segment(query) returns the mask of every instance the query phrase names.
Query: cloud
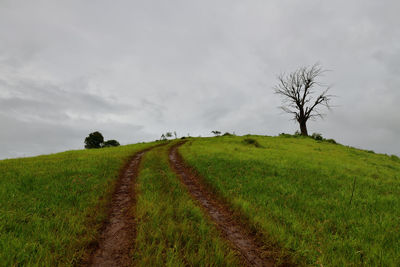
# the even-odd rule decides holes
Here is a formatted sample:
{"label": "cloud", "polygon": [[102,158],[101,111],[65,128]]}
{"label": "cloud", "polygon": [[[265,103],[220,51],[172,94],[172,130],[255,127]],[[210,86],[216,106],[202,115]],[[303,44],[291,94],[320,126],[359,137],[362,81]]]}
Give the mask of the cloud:
{"label": "cloud", "polygon": [[128,143],[158,138],[162,132],[174,130],[183,135],[209,135],[211,130],[234,131],[238,134],[256,133],[273,135],[282,132],[294,132],[298,126],[278,109],[280,98],[272,93],[277,74],[319,61],[325,68],[333,70],[323,77],[325,82],[333,85],[332,93],[339,96],[333,101],[336,106],[324,121],[309,123],[310,132],[320,132],[343,143],[387,153],[400,154],[399,136],[400,64],[400,33],[398,13],[400,2],[394,0],[381,2],[372,0],[340,1],[245,1],[120,1],[116,4],[108,1],[41,1],[1,1],[0,13],[0,121],[2,125],[0,158],[45,153],[81,147],[84,138],[91,130],[101,130],[107,137]]}

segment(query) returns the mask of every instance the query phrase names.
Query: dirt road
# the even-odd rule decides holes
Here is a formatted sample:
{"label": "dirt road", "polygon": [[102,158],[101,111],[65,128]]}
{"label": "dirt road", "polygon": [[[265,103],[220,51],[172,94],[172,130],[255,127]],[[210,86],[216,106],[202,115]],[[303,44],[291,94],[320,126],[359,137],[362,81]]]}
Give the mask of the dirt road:
{"label": "dirt road", "polygon": [[243,258],[244,263],[249,266],[276,266],[273,260],[265,256],[267,254],[261,242],[257,241],[256,237],[235,217],[230,209],[215,196],[201,183],[201,179],[189,168],[186,166],[178,152],[178,147],[183,144],[183,142],[172,146],[169,153],[169,157],[171,166],[179,176],[182,182],[186,187],[191,195],[203,209],[215,224],[221,233],[240,254]]}
{"label": "dirt road", "polygon": [[154,147],[136,153],[121,173],[114,193],[111,202],[110,214],[101,233],[98,247],[91,256],[89,262],[88,266],[99,266],[110,267],[114,266],[123,267],[132,265],[132,259],[131,254],[134,244],[136,229],[133,211],[136,199],[135,196],[135,182],[138,172],[141,160],[145,153]]}

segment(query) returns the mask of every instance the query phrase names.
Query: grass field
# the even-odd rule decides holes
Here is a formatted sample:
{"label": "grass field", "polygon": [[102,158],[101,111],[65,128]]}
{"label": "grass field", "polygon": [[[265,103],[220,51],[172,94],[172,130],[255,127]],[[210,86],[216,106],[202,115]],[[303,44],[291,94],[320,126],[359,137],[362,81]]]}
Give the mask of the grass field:
{"label": "grass field", "polygon": [[109,199],[120,169],[124,163],[134,152],[154,144],[150,143],[94,150],[73,151],[38,157],[4,160],[0,161],[0,266],[27,265],[53,266],[58,265],[75,265],[81,258],[86,246],[96,238],[97,230],[105,218],[106,214],[105,206]]}
{"label": "grass field", "polygon": [[[244,137],[228,136],[212,138],[192,138],[179,149],[185,161],[201,174],[208,185],[242,216],[243,222],[247,223],[261,235],[267,245],[279,250],[300,265],[337,266],[400,266],[400,161],[398,157],[383,155],[325,142],[318,142],[309,138],[248,136]],[[0,161],[0,266],[33,265],[49,266],[56,265],[77,265],[87,251],[88,245],[96,240],[99,228],[106,218],[107,208],[119,171],[130,156],[136,152],[156,144],[146,143],[105,149],[73,151],[44,156]],[[231,266],[240,265],[237,255],[220,236],[218,231],[192,199],[169,165],[167,151],[169,146],[159,147],[145,153],[137,180],[137,202],[134,211],[137,224],[137,235],[132,258],[137,266]]]}
{"label": "grass field", "polygon": [[219,238],[219,234],[203,215],[199,207],[193,202],[188,193],[174,173],[170,170],[167,157],[168,147],[161,147],[148,152],[144,157],[140,173],[137,182],[137,200],[136,217],[138,221],[134,259],[137,266],[240,266],[235,253]]}
{"label": "grass field", "polygon": [[261,147],[243,142],[246,137],[232,137],[200,138],[185,144],[180,150],[185,160],[197,170],[214,190],[224,198],[250,222],[253,227],[263,234],[265,242],[283,248],[298,263],[306,265],[335,266],[400,266],[400,162],[397,158],[324,142],[318,142],[309,138],[267,137],[247,137],[255,139]]}

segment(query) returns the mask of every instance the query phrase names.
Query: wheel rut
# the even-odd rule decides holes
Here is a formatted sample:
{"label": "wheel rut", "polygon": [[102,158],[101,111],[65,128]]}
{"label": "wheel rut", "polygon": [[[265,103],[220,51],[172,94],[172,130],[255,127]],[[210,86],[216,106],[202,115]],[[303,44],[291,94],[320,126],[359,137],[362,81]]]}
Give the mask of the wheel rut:
{"label": "wheel rut", "polygon": [[135,206],[136,199],[135,194],[135,181],[138,175],[138,171],[143,155],[155,147],[151,147],[135,154],[122,171],[117,182],[116,188],[112,196],[109,214],[108,218],[100,235],[98,247],[94,250],[89,259],[87,266],[105,266],[109,267],[116,266],[132,266],[132,261],[131,253],[133,249],[136,232],[136,228],[134,216],[131,209]]}
{"label": "wheel rut", "polygon": [[262,243],[258,241],[254,234],[236,219],[232,212],[225,203],[223,203],[199,181],[201,180],[190,168],[186,166],[182,158],[178,152],[178,147],[185,142],[181,142],[171,147],[169,151],[169,158],[172,169],[176,172],[191,195],[193,197],[215,224],[222,235],[240,254],[244,263],[248,266],[276,266],[275,262],[270,258],[266,256],[268,251],[265,250]]}

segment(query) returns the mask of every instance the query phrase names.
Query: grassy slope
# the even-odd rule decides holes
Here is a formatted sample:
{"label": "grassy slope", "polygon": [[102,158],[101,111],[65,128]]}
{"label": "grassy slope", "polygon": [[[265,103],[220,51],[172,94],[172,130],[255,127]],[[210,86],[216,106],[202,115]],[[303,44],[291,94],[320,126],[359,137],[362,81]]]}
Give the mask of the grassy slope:
{"label": "grassy slope", "polygon": [[105,204],[110,197],[115,181],[121,167],[128,158],[133,153],[153,144],[137,144],[115,148],[107,148],[96,150],[73,151],[44,156],[0,161],[0,265],[8,266],[15,265],[37,265],[50,266],[56,263],[60,265],[73,265],[80,259],[86,246],[96,237],[96,231],[105,217]]}
{"label": "grassy slope", "polygon": [[138,231],[136,241],[134,258],[137,266],[234,266],[238,265],[237,259],[232,251],[219,237],[217,232],[211,224],[204,218],[201,209],[196,206],[179,180],[169,167],[167,156],[167,147],[161,147],[147,153],[144,158],[138,180],[138,194],[136,216],[138,220]]}
{"label": "grassy slope", "polygon": [[[290,251],[295,260],[304,264],[331,266],[358,266],[364,264],[370,266],[400,266],[400,163],[398,158],[375,154],[339,145],[320,143],[308,138],[254,137],[263,147],[257,148],[242,141],[245,137],[219,137],[217,138],[198,139],[183,146],[180,150],[185,160],[199,172],[213,188],[246,216],[256,228],[263,233],[266,239]],[[353,182],[356,177],[356,185],[353,199],[350,205]]]}

